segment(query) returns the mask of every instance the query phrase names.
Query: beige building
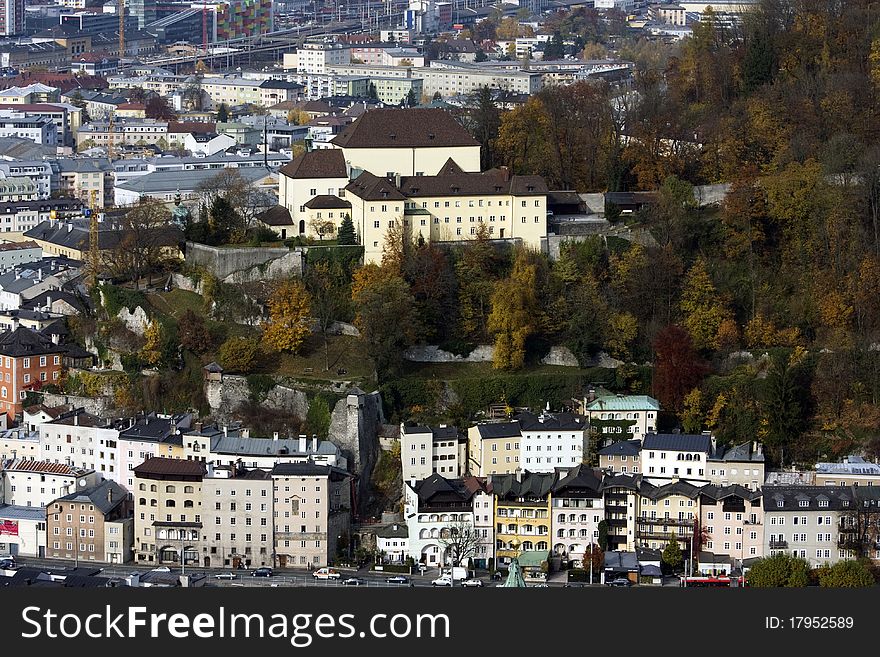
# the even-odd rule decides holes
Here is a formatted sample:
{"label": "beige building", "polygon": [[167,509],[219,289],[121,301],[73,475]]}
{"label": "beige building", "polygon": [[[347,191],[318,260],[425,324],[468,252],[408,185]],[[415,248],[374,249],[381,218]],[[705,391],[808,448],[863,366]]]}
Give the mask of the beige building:
{"label": "beige building", "polygon": [[347,542],[350,536],[352,497],[351,499],[351,476],[346,472],[333,467],[299,463],[276,464],[271,473],[273,482],[275,531],[275,554],[277,567],[320,567],[328,565],[337,557],[337,547],[344,537]]}
{"label": "beige building", "polygon": [[135,560],[139,563],[151,565],[166,564],[181,566],[182,558],[187,565],[200,565],[201,555],[199,549],[203,534],[202,511],[202,488],[206,470],[204,464],[195,461],[157,457],[151,457],[133,469],[134,477],[133,495],[135,504],[134,539]]}
{"label": "beige building", "polygon": [[851,485],[856,486],[880,486],[880,465],[865,460],[857,456],[846,456],[840,463],[822,462],[816,464],[814,481],[817,486]]}
{"label": "beige building", "polygon": [[295,70],[299,73],[316,74],[323,74],[327,72],[327,67],[331,65],[339,65],[351,63],[351,49],[343,44],[318,42],[305,42],[302,46],[292,53],[284,53],[283,58],[283,69],[288,70]]}
{"label": "beige building", "polygon": [[603,494],[608,536],[608,550],[634,551],[636,546],[636,529],[637,513],[639,504],[641,483],[641,475],[621,474],[604,477],[601,490]]}
{"label": "beige building", "polygon": [[702,531],[703,549],[713,554],[728,557],[737,565],[745,559],[763,556],[764,532],[764,518],[762,492],[758,490],[751,490],[740,485],[721,487],[714,485],[702,487],[700,494],[700,526]]}
{"label": "beige building", "polygon": [[115,482],[107,480],[93,487],[81,488],[52,502],[47,509],[47,557],[107,563],[124,563],[132,559],[131,549],[133,536],[132,505],[128,492]]}
{"label": "beige building", "polygon": [[660,486],[655,486],[643,480],[639,490],[637,514],[637,529],[636,540],[639,547],[663,550],[675,536],[683,554],[692,554],[695,550],[694,530],[699,520],[699,502],[700,488],[684,481],[678,481]]}
{"label": "beige building", "polygon": [[412,426],[401,425],[400,431],[402,476],[405,481],[426,479],[435,472],[448,479],[461,477],[466,469],[467,455],[467,439],[459,434],[457,428],[444,425],[438,427]]}
{"label": "beige building", "polygon": [[299,156],[279,169],[279,204],[289,210],[294,234],[306,235],[309,230],[310,209],[305,206],[319,196],[327,196],[341,199],[345,194],[345,188],[349,183],[349,176],[343,151],[339,149],[321,149],[309,152]]}
{"label": "beige building", "polygon": [[246,470],[232,466],[214,468],[203,481],[203,505],[205,521],[202,550],[204,567],[250,568],[273,565],[273,480],[268,471],[257,469]]}
{"label": "beige building", "polygon": [[519,422],[490,422],[473,426],[468,429],[468,461],[466,471],[478,477],[484,477],[489,475],[508,474],[515,473],[519,468],[519,444],[521,437]]}

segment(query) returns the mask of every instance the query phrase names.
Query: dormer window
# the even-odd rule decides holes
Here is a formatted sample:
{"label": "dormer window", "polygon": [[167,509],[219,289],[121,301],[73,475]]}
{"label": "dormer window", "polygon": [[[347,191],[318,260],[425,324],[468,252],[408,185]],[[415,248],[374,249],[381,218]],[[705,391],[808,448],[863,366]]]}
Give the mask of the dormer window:
{"label": "dormer window", "polygon": [[528,192],[532,192],[534,191],[534,187],[530,185],[531,186],[527,186],[527,190]]}
{"label": "dormer window", "polygon": [[800,500],[799,503],[799,507],[804,508],[808,507],[809,505],[809,501],[807,500]]}

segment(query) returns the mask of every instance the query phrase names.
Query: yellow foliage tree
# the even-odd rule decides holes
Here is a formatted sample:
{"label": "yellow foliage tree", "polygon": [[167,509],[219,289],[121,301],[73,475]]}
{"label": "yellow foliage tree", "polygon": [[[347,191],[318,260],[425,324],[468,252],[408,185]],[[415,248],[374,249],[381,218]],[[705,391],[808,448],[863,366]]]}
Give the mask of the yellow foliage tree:
{"label": "yellow foliage tree", "polygon": [[727,404],[727,396],[723,393],[719,393],[715,401],[706,418],[706,425],[708,429],[713,430],[717,428],[720,424],[722,414]]}
{"label": "yellow foliage tree", "polygon": [[687,274],[682,295],[680,306],[685,315],[684,324],[693,339],[694,347],[698,349],[717,349],[719,345],[719,329],[726,320],[732,320],[730,312],[720,300],[717,291],[710,278],[705,262],[702,258],[697,260]]}
{"label": "yellow foliage tree", "polygon": [[309,324],[310,298],[305,287],[300,280],[291,279],[279,282],[275,285],[268,302],[269,312],[269,320],[265,323],[263,336],[265,344],[272,350],[277,351],[297,352],[311,331]]}
{"label": "yellow foliage tree", "polygon": [[773,322],[765,317],[762,313],[758,313],[746,326],[744,336],[747,347],[752,348],[762,348],[774,345],[776,334],[776,328]]}
{"label": "yellow foliage tree", "polygon": [[631,346],[638,333],[638,323],[635,317],[631,314],[627,312],[621,313],[613,313],[610,319],[609,333],[605,342],[605,346],[613,357],[626,361],[632,358],[631,350]]}
{"label": "yellow foliage tree", "polygon": [[153,320],[146,325],[144,333],[145,343],[140,353],[141,359],[149,365],[156,365],[160,362],[162,355],[161,347],[162,339],[162,327],[157,321]]}
{"label": "yellow foliage tree", "polygon": [[702,430],[704,420],[703,401],[703,395],[699,388],[693,388],[686,396],[683,402],[682,425],[685,432],[690,433],[696,433]]}
{"label": "yellow foliage tree", "polygon": [[540,324],[540,309],[536,294],[537,280],[537,266],[531,262],[530,253],[525,249],[520,249],[516,256],[512,272],[508,278],[498,283],[492,297],[492,310],[488,319],[488,329],[495,337],[495,349],[493,359],[493,367],[497,369],[512,370],[520,369],[525,361],[525,344],[528,337],[534,333]]}

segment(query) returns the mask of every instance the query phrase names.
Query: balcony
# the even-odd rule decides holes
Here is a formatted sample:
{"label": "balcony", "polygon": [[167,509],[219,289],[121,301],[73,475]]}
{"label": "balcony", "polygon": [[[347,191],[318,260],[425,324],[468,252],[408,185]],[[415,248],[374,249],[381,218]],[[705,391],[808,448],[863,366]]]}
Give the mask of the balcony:
{"label": "balcony", "polygon": [[661,525],[665,525],[683,527],[690,527],[694,524],[694,520],[690,519],[664,518],[660,518],[638,517],[638,524]]}
{"label": "balcony", "polygon": [[676,540],[681,541],[689,541],[691,538],[690,534],[682,533],[671,531],[664,532],[656,530],[650,530],[646,531],[639,531],[637,534],[640,539],[653,539],[667,541],[671,540],[673,533],[676,536]]}
{"label": "balcony", "polygon": [[783,540],[770,540],[769,545],[770,549],[788,549],[788,542]]}
{"label": "balcony", "polygon": [[625,502],[629,496],[629,495],[622,493],[606,493],[604,497],[605,497],[606,501],[621,501]]}
{"label": "balcony", "polygon": [[611,527],[626,527],[629,522],[625,519],[617,519],[615,518],[607,520],[608,525]]}
{"label": "balcony", "polygon": [[860,550],[862,547],[861,543],[856,536],[851,534],[847,535],[839,536],[838,541],[838,546],[840,549],[855,550]]}

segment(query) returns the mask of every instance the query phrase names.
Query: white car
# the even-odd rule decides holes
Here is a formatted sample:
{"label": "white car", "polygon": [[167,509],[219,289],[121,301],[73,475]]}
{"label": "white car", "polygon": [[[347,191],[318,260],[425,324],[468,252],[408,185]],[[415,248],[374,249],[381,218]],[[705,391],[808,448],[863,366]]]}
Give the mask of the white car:
{"label": "white car", "polygon": [[450,586],[450,587],[454,584],[450,575],[446,574],[432,581],[432,586]]}
{"label": "white car", "polygon": [[339,572],[331,568],[324,567],[317,570],[313,572],[313,578],[321,580],[339,579],[343,576]]}
{"label": "white car", "polygon": [[461,585],[465,587],[483,587],[484,585],[483,581],[479,579],[470,579],[462,582]]}
{"label": "white car", "polygon": [[215,575],[215,579],[220,580],[233,580],[237,578],[237,574],[230,572],[226,573],[222,573]]}
{"label": "white car", "polygon": [[171,571],[169,567],[159,567],[152,569],[152,572],[170,573]]}

